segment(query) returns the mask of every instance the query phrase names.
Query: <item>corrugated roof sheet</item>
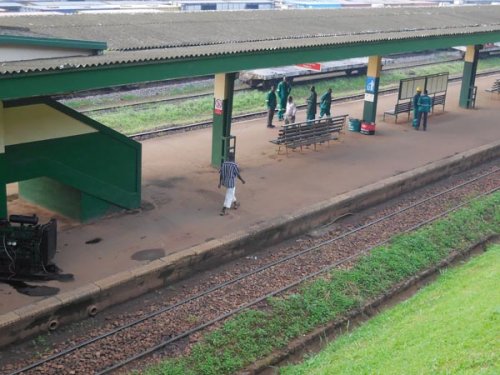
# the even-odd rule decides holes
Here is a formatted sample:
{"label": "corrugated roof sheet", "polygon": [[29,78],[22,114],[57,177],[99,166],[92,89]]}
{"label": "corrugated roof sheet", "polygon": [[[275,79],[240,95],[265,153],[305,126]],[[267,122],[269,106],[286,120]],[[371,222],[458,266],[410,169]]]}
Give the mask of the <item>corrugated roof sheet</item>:
{"label": "corrugated roof sheet", "polygon": [[73,59],[69,58],[7,63],[0,67],[0,74],[130,63],[226,54],[315,46],[325,46],[356,42],[384,41],[411,38],[491,32],[500,30],[500,6],[477,6],[471,7],[386,8],[370,9],[308,10],[178,13],[109,15],[89,14],[54,16],[0,16],[0,35],[3,26],[11,29],[17,27],[28,29],[30,33],[53,37],[107,42],[109,49],[104,55]]}

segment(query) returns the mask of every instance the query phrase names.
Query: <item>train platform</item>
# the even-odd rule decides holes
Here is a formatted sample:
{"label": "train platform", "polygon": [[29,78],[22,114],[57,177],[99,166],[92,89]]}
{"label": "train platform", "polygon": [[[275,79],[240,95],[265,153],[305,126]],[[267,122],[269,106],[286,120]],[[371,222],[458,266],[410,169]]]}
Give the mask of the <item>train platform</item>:
{"label": "train platform", "polygon": [[[28,282],[32,285],[42,285],[58,289],[57,295],[43,296],[21,294],[10,285],[0,283],[0,326],[16,319],[24,311],[34,311],[50,301],[71,302],[71,292],[86,289],[85,294],[103,288],[99,281],[110,280],[118,274],[129,272],[132,278],[138,268],[207,244],[217,244],[237,233],[260,228],[264,230],[278,221],[332,198],[472,149],[496,143],[500,140],[500,96],[485,91],[500,75],[477,79],[476,109],[466,110],[458,107],[460,83],[451,83],[448,89],[446,106],[444,112],[439,105],[429,119],[428,131],[414,131],[404,114],[395,125],[393,116],[382,120],[383,111],[395,107],[396,94],[379,96],[376,135],[370,136],[345,131],[338,140],[319,147],[278,154],[276,146],[268,141],[277,137],[278,129],[267,129],[263,118],[234,123],[232,132],[237,138],[237,160],[247,184],[238,183],[236,195],[241,203],[240,208],[223,217],[219,215],[224,197],[224,189],[218,189],[218,171],[210,166],[211,144],[211,128],[172,135],[143,141],[143,164],[142,209],[117,213],[89,224],[77,224],[59,216],[58,250],[54,262],[66,274],[72,274],[75,278],[70,281]],[[53,214],[16,198],[16,186],[9,186],[9,212],[13,214],[38,214],[41,222],[46,222]],[[360,119],[363,109],[363,101],[356,101],[332,105],[333,115],[347,114]],[[297,121],[305,121],[305,111],[299,111]]]}

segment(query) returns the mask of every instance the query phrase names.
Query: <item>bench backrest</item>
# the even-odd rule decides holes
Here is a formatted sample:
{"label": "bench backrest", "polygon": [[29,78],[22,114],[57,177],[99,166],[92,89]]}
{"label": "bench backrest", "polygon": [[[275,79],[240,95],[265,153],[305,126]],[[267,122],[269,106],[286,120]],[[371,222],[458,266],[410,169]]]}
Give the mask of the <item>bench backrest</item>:
{"label": "bench backrest", "polygon": [[397,113],[410,111],[413,107],[413,105],[412,101],[406,101],[408,102],[397,103],[395,107],[395,112]]}
{"label": "bench backrest", "polygon": [[446,98],[446,94],[443,94],[435,96],[432,99],[432,105],[441,105],[445,103]]}
{"label": "bench backrest", "polygon": [[335,132],[340,132],[346,123],[347,115],[341,115],[327,118],[284,125],[281,128],[278,134],[278,140],[292,140],[300,138],[311,138],[324,135]]}

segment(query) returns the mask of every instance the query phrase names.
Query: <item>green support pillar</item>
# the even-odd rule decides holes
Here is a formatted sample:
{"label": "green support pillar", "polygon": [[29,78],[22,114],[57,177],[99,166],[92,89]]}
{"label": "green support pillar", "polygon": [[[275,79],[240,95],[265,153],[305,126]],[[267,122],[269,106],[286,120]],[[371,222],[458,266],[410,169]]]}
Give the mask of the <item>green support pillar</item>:
{"label": "green support pillar", "polygon": [[469,45],[466,49],[466,53],[464,57],[464,66],[461,89],[460,93],[459,106],[467,109],[473,107],[473,102],[474,88],[477,68],[480,45]]}
{"label": "green support pillar", "polygon": [[3,103],[4,102],[0,101],[0,218],[7,218],[7,203],[6,180],[6,172],[5,149],[4,121],[3,108]]}
{"label": "green support pillar", "polygon": [[221,164],[225,159],[227,155],[229,145],[228,138],[231,134],[231,123],[234,88],[234,82],[236,75],[236,73],[215,74],[214,93],[214,109],[212,135],[212,154],[211,163],[213,167],[219,168]]}
{"label": "green support pillar", "polygon": [[370,56],[369,59],[367,71],[367,75],[365,89],[365,95],[363,115],[363,120],[366,122],[375,122],[376,118],[376,114],[377,106],[379,83],[381,68],[381,56]]}

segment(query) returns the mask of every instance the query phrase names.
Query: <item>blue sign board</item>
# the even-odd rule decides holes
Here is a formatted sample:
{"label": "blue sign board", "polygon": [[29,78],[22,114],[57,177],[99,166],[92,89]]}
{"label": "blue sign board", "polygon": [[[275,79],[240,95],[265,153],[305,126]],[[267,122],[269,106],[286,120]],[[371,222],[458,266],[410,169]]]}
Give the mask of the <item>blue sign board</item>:
{"label": "blue sign board", "polygon": [[372,77],[367,77],[366,80],[365,92],[374,94],[375,92],[375,82],[376,78]]}

